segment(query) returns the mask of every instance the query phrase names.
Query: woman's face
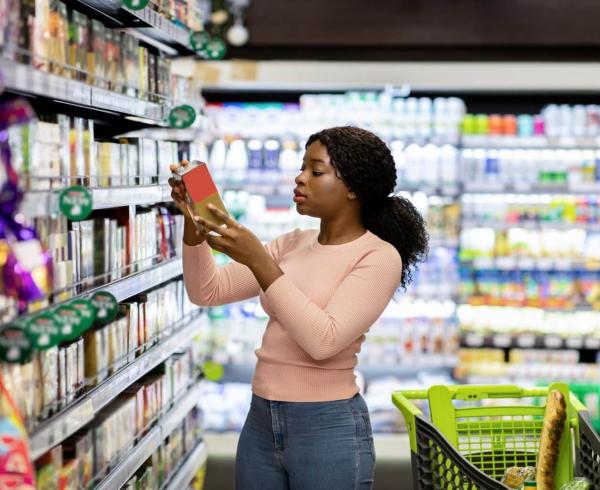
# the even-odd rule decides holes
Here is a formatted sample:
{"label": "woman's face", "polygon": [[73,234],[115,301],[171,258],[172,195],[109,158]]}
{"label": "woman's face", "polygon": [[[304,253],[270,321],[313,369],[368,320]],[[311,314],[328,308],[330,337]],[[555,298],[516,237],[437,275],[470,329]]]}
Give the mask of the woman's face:
{"label": "woman's face", "polygon": [[294,193],[294,200],[296,204],[298,213],[324,219],[330,219],[337,215],[344,207],[349,205],[348,196],[350,191],[333,166],[326,148],[321,142],[315,141],[306,149],[300,174],[295,178],[296,186]]}

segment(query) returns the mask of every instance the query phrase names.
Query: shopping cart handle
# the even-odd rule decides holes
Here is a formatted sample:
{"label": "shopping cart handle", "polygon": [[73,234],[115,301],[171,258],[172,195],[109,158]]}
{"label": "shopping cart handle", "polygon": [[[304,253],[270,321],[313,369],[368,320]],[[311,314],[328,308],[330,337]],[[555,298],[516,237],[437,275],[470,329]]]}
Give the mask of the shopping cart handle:
{"label": "shopping cart handle", "polygon": [[427,399],[428,395],[428,394],[427,390],[402,390],[395,392],[400,394],[407,399]]}
{"label": "shopping cart handle", "polygon": [[517,398],[547,396],[547,388],[535,388],[527,389],[512,385],[465,385],[463,386],[451,386],[447,387],[453,399],[469,401],[498,398]]}

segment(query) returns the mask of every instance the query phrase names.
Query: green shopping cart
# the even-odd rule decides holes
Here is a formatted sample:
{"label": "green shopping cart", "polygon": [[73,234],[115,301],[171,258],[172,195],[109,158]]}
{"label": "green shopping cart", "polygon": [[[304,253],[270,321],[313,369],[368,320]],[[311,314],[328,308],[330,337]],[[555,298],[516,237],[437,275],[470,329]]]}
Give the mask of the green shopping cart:
{"label": "green shopping cart", "polygon": [[[565,383],[555,383],[546,388],[526,389],[510,385],[473,386],[466,385],[433,386],[427,390],[393,392],[392,399],[404,416],[410,438],[414,490],[452,490],[507,489],[500,481],[506,469],[512,466],[535,466],[539,445],[545,407],[535,400],[546,396],[549,390],[559,390],[567,402],[567,422],[559,446],[559,458],[555,475],[556,488],[576,477],[585,477],[590,481],[592,490],[600,490],[600,439],[591,426],[584,405],[572,394]],[[429,406],[430,420],[426,417],[415,401]]]}

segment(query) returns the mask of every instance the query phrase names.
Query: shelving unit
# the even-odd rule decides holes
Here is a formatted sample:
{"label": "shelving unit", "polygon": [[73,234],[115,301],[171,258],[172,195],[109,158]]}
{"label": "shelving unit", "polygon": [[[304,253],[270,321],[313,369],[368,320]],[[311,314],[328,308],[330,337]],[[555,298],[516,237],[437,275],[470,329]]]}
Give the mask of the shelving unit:
{"label": "shelving unit", "polygon": [[162,490],[180,490],[186,488],[193,478],[198,469],[206,463],[208,456],[208,452],[206,444],[203,442],[199,442],[196,446],[186,457],[186,458],[179,467],[176,472],[162,488]]}
{"label": "shelving unit", "polygon": [[30,445],[32,456],[35,459],[39,457],[93,420],[96,414],[126,388],[153,369],[194,336],[201,323],[207,321],[204,314],[186,323],[181,323],[173,326],[174,333],[146,352],[142,354],[120,371],[103,382],[74,403],[44,423],[31,434]]}
{"label": "shelving unit", "polygon": [[108,112],[116,113],[126,116],[133,116],[144,119],[147,123],[155,125],[162,125],[166,115],[166,108],[160,104],[135,98],[89,85],[85,83],[37,70],[32,67],[0,59],[0,70],[5,76],[5,90],[13,93],[26,94],[49,99],[71,105],[77,105],[95,114],[100,118]]}
{"label": "shelving unit", "polygon": [[[89,189],[92,196],[93,208],[95,210],[123,207],[133,205],[140,206],[170,201],[171,188],[168,184],[158,185],[101,188],[95,188]],[[27,218],[39,217],[59,213],[58,196],[58,191],[30,191],[25,194],[19,211]]]}
{"label": "shelving unit", "polygon": [[190,389],[181,397],[174,401],[172,408],[163,416],[157,421],[157,425],[136,444],[131,451],[122,458],[117,466],[95,488],[98,490],[109,490],[118,489],[125,485],[129,479],[160,445],[162,442],[193,408],[197,405],[200,394],[199,386],[196,385]]}
{"label": "shelving unit", "polygon": [[[129,9],[120,0],[65,0],[65,28],[76,28],[78,20],[67,9],[79,12],[84,22],[100,21],[98,37],[111,40],[110,29],[124,30],[128,36],[115,37],[110,49],[130,43],[136,50],[133,57],[128,53],[129,70],[119,63],[121,82],[115,82],[119,75],[92,73],[87,83],[56,74],[60,71],[78,76],[91,66],[89,59],[75,67],[64,65],[66,57],[61,58],[62,70],[55,69],[58,61],[50,59],[45,72],[25,63],[35,55],[33,45],[18,50],[21,63],[0,57],[4,94],[25,97],[43,122],[57,128],[56,115],[63,123],[59,139],[79,138],[71,149],[65,144],[56,157],[60,170],[55,173],[34,172],[36,165],[22,166],[32,179],[52,179],[52,190],[25,190],[17,218],[38,229],[57,228],[59,244],[55,249],[45,242],[54,262],[65,261],[66,278],[52,281],[56,290],[49,294],[52,304],[40,311],[38,304],[31,308],[38,314],[101,291],[110,292],[119,303],[128,300],[128,308],[141,308],[135,314],[127,312],[127,318],[141,318],[136,334],[118,318],[107,326],[94,325],[94,334],[53,348],[60,367],[35,382],[51,384],[51,388],[43,387],[44,409],[36,411],[30,420],[41,419],[30,431],[29,449],[37,470],[47,469],[47,461],[81,436],[94,445],[110,436],[105,417],[111,418],[122,401],[129,409],[135,400],[138,418],[141,408],[156,412],[168,399],[164,389],[160,396],[155,379],[166,379],[168,369],[180,369],[164,382],[165,389],[181,389],[181,380],[188,380],[193,367],[189,347],[207,321],[206,311],[193,308],[181,299],[182,289],[174,284],[157,288],[182,276],[182,261],[178,243],[172,241],[179,228],[179,221],[153,210],[136,209],[171,202],[171,188],[152,169],[152,161],[160,162],[177,151],[174,144],[142,147],[142,142],[116,142],[115,136],[142,129],[167,130],[173,138],[149,134],[143,138],[184,142],[192,140],[202,131],[199,124],[179,135],[169,126],[168,115],[176,103],[198,105],[200,94],[183,95],[193,84],[178,74],[167,73],[170,64],[159,65],[158,57],[195,56],[190,41],[190,29],[148,6],[140,10]],[[141,182],[137,185],[89,188],[95,213],[86,222],[86,249],[82,231],[59,217],[59,193],[81,176],[65,174],[76,166],[81,174],[84,158],[92,178],[113,164],[115,153],[111,153],[109,163],[100,160],[101,148],[92,146],[94,142],[104,145],[126,144],[135,149],[135,157],[127,155],[135,164],[127,183]],[[116,490],[123,486],[176,429],[180,429],[191,410],[197,407],[201,394],[197,380],[166,407],[150,429],[121,457],[94,488]],[[167,488],[182,488],[190,482],[198,468],[206,461],[207,449],[201,437],[184,462],[171,476]],[[156,298],[178,296],[180,314],[170,310],[164,317],[145,309]],[[111,375],[94,387],[82,388],[95,374],[88,375],[88,355],[97,359]],[[69,384],[70,395],[60,391],[59,384],[67,391],[67,349],[78,364],[77,384]],[[121,254],[115,261],[94,257],[86,262],[87,272],[83,274],[83,253],[98,246],[108,254]],[[135,231],[145,220],[156,224],[159,243],[152,246],[154,235]],[[173,325],[143,325],[147,318],[176,318],[186,314]],[[152,391],[154,398],[152,408],[139,406],[142,389],[144,396]],[[126,251],[135,242],[145,249],[135,254]],[[145,167],[141,159],[155,151],[154,158]],[[91,349],[87,342],[97,334],[100,339]],[[26,368],[43,359],[37,352]],[[100,231],[103,237],[91,236],[90,230]],[[36,133],[31,139],[32,145],[40,143]],[[50,393],[55,382],[58,389],[55,397]],[[53,134],[48,139],[55,145],[58,137]],[[25,148],[29,141],[23,136],[21,145]],[[54,254],[62,246],[69,252]],[[127,351],[127,364],[119,352]],[[102,84],[106,75],[106,84],[100,88],[90,83]],[[115,280],[116,275],[136,271]],[[134,398],[128,392],[139,387]],[[105,275],[114,279],[100,283]],[[140,70],[137,76],[130,76],[134,69]],[[117,176],[105,179],[114,184]],[[86,134],[77,118],[84,121]]]}

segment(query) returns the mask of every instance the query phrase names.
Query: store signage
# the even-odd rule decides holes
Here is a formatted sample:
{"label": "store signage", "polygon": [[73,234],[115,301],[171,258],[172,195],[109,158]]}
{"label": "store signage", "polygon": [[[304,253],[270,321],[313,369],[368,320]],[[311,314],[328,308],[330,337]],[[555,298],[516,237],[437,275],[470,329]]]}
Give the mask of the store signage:
{"label": "store signage", "polygon": [[148,6],[149,2],[149,0],[122,0],[122,4],[127,8],[133,10],[142,10]]}
{"label": "store signage", "polygon": [[183,129],[188,128],[195,122],[196,118],[196,112],[192,106],[188,105],[181,105],[175,107],[170,111],[169,118],[169,125],[174,128],[179,129]]}
{"label": "store signage", "polygon": [[61,212],[71,221],[79,221],[87,219],[90,215],[93,209],[93,202],[91,193],[87,188],[80,186],[72,186],[65,189],[60,193],[59,200],[59,207]]}
{"label": "store signage", "polygon": [[27,362],[31,359],[33,348],[32,342],[22,325],[8,325],[0,330],[0,360],[7,363],[18,363],[22,364]]}
{"label": "store signage", "polygon": [[96,320],[97,313],[96,309],[90,300],[83,298],[71,302],[70,305],[78,311],[81,317],[82,321],[81,329],[82,329],[81,333],[83,333],[92,327],[92,326]]}
{"label": "store signage", "polygon": [[190,33],[190,45],[194,51],[200,54],[205,54],[205,51],[211,39],[211,37],[209,33],[205,31],[194,31]]}
{"label": "store signage", "polygon": [[57,345],[61,340],[60,328],[54,315],[48,313],[44,313],[32,318],[26,325],[26,329],[34,348],[41,350],[45,350]]}
{"label": "store signage", "polygon": [[63,305],[54,310],[54,313],[60,325],[60,331],[62,340],[72,340],[80,336],[83,332],[83,320],[81,314],[73,307],[69,305]]}
{"label": "store signage", "polygon": [[110,293],[105,291],[101,291],[94,294],[91,299],[92,305],[96,308],[97,312],[96,320],[103,325],[109,323],[115,319],[119,310],[119,305],[115,297]]}

